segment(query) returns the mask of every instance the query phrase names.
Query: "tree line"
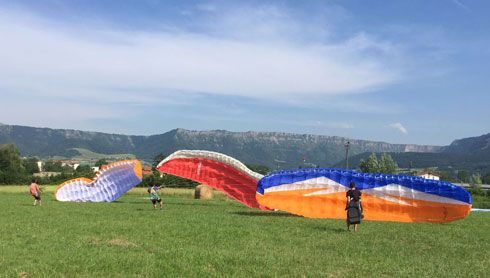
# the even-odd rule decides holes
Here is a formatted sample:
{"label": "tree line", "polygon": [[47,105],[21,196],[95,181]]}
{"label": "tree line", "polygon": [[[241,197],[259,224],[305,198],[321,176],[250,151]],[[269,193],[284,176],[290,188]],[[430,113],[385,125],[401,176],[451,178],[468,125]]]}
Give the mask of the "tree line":
{"label": "tree line", "polygon": [[[36,157],[29,157],[25,158],[21,157],[20,152],[14,144],[7,144],[5,145],[0,145],[0,184],[27,184],[34,176],[34,174],[39,172],[38,163],[40,160]],[[95,174],[89,165],[81,165],[74,169],[69,166],[63,166],[60,161],[47,161],[43,163],[43,170],[46,172],[56,172],[60,174],[44,177],[35,177],[39,182],[45,184],[58,184],[70,179],[80,177],[93,178]],[[190,180],[167,174],[162,174],[156,171],[157,164],[167,156],[164,154],[157,154],[152,161],[152,174],[145,176],[140,186],[146,186],[151,183],[170,186],[189,187],[193,187],[198,184]],[[384,153],[379,158],[373,153],[365,160],[361,160],[359,166],[359,170],[363,172],[375,173],[396,174],[400,172],[397,162],[388,154]],[[490,172],[483,175],[475,174],[471,174],[467,171],[463,170],[457,172],[457,177],[452,177],[443,172],[438,172],[442,179],[446,181],[468,183],[477,186],[483,183],[490,184]],[[253,171],[266,175],[272,171],[267,166],[246,164]],[[104,159],[99,159],[94,165],[100,167],[110,162]]]}
{"label": "tree line", "polygon": [[[41,161],[36,157],[31,157],[25,158],[21,157],[20,152],[14,144],[8,144],[4,145],[0,145],[0,184],[25,184],[29,182],[34,178],[34,174],[39,172],[38,162]],[[43,165],[45,171],[50,172],[57,172],[61,174],[44,177],[35,177],[40,183],[49,184],[60,183],[69,179],[80,177],[93,178],[95,175],[89,165],[80,165],[75,171],[73,168],[66,166],[62,166],[61,162],[49,161]]]}

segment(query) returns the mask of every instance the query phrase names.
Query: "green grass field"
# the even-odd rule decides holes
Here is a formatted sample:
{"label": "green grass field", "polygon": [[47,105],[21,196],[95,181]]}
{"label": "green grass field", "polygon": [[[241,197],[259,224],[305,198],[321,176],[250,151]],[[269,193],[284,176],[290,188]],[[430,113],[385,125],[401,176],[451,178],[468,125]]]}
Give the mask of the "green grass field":
{"label": "green grass field", "polygon": [[51,159],[56,160],[72,159],[84,162],[91,161],[95,161],[99,159],[119,160],[130,159],[135,159],[136,157],[135,155],[131,154],[102,154],[90,151],[90,150],[82,148],[73,148],[69,150],[74,150],[78,152],[78,155],[70,157],[57,156],[51,157]]}
{"label": "green grass field", "polygon": [[488,277],[490,273],[490,213],[473,213],[464,220],[445,224],[415,224],[380,222],[364,222],[357,233],[345,231],[344,220],[307,219],[278,212],[263,212],[247,208],[221,195],[216,200],[204,201],[192,199],[193,190],[179,189],[165,189],[163,193],[165,205],[164,211],[152,210],[143,188],[136,188],[114,203],[63,203],[55,201],[51,193],[54,187],[47,187],[43,196],[44,205],[34,208],[26,187],[0,187],[0,277],[7,277],[157,277],[236,276],[241,277],[269,276],[345,277],[358,274],[370,277],[389,276]]}

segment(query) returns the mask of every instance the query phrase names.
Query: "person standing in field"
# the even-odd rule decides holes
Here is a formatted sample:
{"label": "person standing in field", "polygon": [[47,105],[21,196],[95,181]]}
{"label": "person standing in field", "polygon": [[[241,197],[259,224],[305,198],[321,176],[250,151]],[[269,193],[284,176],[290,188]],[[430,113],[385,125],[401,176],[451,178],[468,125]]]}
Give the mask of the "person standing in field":
{"label": "person standing in field", "polygon": [[346,194],[346,205],[347,217],[346,221],[347,223],[347,230],[350,231],[350,225],[354,225],[354,231],[357,231],[358,226],[361,222],[362,216],[361,195],[362,195],[361,191],[357,190],[354,182],[350,182],[350,190]]}
{"label": "person standing in field", "polygon": [[147,190],[150,196],[150,199],[152,203],[154,209],[156,209],[156,203],[158,202],[160,205],[160,210],[164,209],[163,208],[163,202],[158,193],[158,190],[161,188],[158,186],[156,186],[152,181],[149,185],[148,190]]}
{"label": "person standing in field", "polygon": [[31,195],[34,199],[34,204],[32,205],[36,206],[37,204],[41,205],[41,192],[40,188],[35,179],[33,179],[29,187],[30,193]]}

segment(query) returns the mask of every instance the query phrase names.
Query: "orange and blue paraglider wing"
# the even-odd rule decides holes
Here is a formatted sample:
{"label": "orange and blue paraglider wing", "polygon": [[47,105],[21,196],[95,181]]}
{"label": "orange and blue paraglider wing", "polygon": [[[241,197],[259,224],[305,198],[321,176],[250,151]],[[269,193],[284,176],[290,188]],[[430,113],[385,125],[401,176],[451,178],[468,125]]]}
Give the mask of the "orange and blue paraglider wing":
{"label": "orange and blue paraglider wing", "polygon": [[334,169],[302,169],[298,170],[278,172],[267,176],[259,181],[257,189],[257,200],[261,205],[308,217],[346,219],[346,194],[350,182],[354,180],[357,189],[361,190],[363,212],[366,220],[410,222],[447,222],[461,219],[467,216],[471,209],[471,196],[461,187],[445,182],[401,175],[390,175],[366,173]]}
{"label": "orange and blue paraglider wing", "polygon": [[65,182],[58,187],[55,192],[55,197],[57,201],[78,202],[112,202],[118,198],[133,187],[139,184],[142,180],[142,168],[140,162],[137,160],[126,160],[108,164],[98,173],[96,178],[93,180],[82,178],[73,179]]}
{"label": "orange and blue paraglider wing", "polygon": [[255,194],[258,180],[264,176],[252,171],[239,161],[223,154],[208,151],[190,150],[181,150],[172,154],[162,161],[156,167],[158,171],[189,179],[204,184],[221,191],[233,198],[249,207],[263,209],[257,202],[255,198]]}

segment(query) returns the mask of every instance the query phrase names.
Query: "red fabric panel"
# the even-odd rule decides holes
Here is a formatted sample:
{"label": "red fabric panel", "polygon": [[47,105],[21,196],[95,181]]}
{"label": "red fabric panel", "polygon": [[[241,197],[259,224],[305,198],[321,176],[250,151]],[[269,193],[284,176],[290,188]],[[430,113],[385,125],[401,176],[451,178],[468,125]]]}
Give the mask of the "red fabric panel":
{"label": "red fabric panel", "polygon": [[268,210],[257,203],[255,196],[257,185],[257,180],[247,175],[239,170],[221,162],[203,158],[177,158],[169,161],[157,168],[158,171],[189,179],[209,186],[219,190],[249,207]]}

